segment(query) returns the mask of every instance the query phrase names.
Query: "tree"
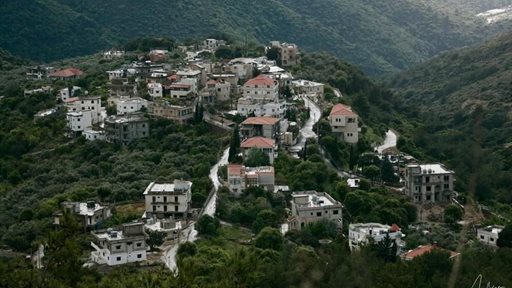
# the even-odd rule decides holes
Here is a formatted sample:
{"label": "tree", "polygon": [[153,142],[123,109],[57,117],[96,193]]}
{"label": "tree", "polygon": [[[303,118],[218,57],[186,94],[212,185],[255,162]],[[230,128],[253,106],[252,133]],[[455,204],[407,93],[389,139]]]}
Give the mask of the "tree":
{"label": "tree", "polygon": [[398,182],[399,178],[395,175],[394,169],[392,164],[385,156],[385,158],[382,164],[382,171],[381,169],[382,175],[382,180],[385,182],[391,183],[395,183]]}
{"label": "tree", "polygon": [[273,228],[269,227],[264,227],[258,234],[255,239],[255,246],[259,248],[276,250],[278,251],[282,249],[283,243],[283,237],[278,229]]}
{"label": "tree", "polygon": [[270,163],[268,155],[262,151],[258,149],[251,149],[248,154],[247,158],[245,161],[245,165],[249,167],[267,166],[271,164]]}
{"label": "tree", "polygon": [[380,168],[374,165],[367,166],[369,167],[364,168],[363,173],[365,176],[372,180],[374,180],[379,176],[380,172]]}
{"label": "tree", "polygon": [[203,116],[204,112],[203,108],[202,103],[198,102],[196,104],[194,116],[194,122],[197,123],[201,123],[203,120]]}
{"label": "tree", "polygon": [[512,248],[512,225],[506,225],[504,229],[498,234],[497,246],[500,247],[505,247]]}
{"label": "tree", "polygon": [[273,211],[269,209],[266,209],[259,212],[253,224],[252,229],[254,233],[258,233],[265,227],[277,227],[279,223],[279,220],[277,216]]}
{"label": "tree", "polygon": [[220,224],[219,220],[208,215],[204,215],[199,218],[196,227],[199,235],[206,235],[213,236],[217,235]]}
{"label": "tree", "polygon": [[228,160],[230,163],[234,162],[239,152],[240,148],[240,137],[238,124],[236,124],[233,130],[230,145]]}
{"label": "tree", "polygon": [[449,224],[453,224],[462,219],[463,213],[462,209],[459,207],[453,204],[450,204],[449,206],[445,208],[444,213],[444,219],[445,223]]}
{"label": "tree", "polygon": [[280,53],[279,48],[275,47],[271,47],[273,48],[268,49],[266,53],[266,55],[267,59],[277,61],[280,59]]}
{"label": "tree", "polygon": [[177,255],[180,259],[184,259],[183,258],[196,255],[198,251],[197,246],[195,243],[191,242],[185,242],[179,246],[177,253]]}
{"label": "tree", "polygon": [[396,262],[397,258],[396,256],[397,252],[397,246],[396,241],[391,239],[388,233],[381,241],[380,241],[372,245],[372,246],[378,257],[382,259],[386,262]]}
{"label": "tree", "polygon": [[151,246],[150,247],[150,250],[155,250],[155,247],[157,247],[163,244],[167,235],[166,232],[158,231],[154,231],[146,230],[147,235],[148,233],[148,237],[146,240],[147,245]]}

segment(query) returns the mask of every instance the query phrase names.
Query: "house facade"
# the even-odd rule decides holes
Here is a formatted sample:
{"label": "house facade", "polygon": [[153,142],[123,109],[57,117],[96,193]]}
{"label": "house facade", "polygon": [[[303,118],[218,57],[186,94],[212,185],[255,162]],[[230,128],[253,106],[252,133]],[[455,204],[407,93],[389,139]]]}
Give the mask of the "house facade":
{"label": "house facade", "polygon": [[117,115],[122,115],[132,113],[134,113],[148,108],[148,101],[142,98],[138,97],[134,98],[126,98],[117,100],[116,111],[117,109]]}
{"label": "house facade", "polygon": [[358,115],[352,111],[351,107],[341,104],[336,104],[331,110],[329,117],[329,122],[333,133],[337,134],[340,140],[350,144],[356,144],[358,141],[359,128],[358,123]]}
{"label": "house facade", "polygon": [[406,236],[401,232],[400,226],[399,228],[395,223],[391,226],[383,224],[377,223],[357,223],[349,225],[349,247],[351,251],[355,251],[359,250],[361,246],[367,245],[371,240],[373,243],[377,243],[383,240],[388,235],[390,239],[395,241],[397,245],[397,255],[405,248],[405,243],[401,238]]}
{"label": "house facade", "polygon": [[157,101],[152,103],[150,111],[152,115],[160,117],[174,121],[180,124],[184,124],[188,122],[194,118],[194,104],[190,102],[190,105],[173,105],[167,101]]}
{"label": "house facade", "polygon": [[276,155],[277,146],[276,148],[275,140],[259,136],[257,137],[248,138],[243,141],[240,146],[242,151],[244,160],[246,160],[248,156],[251,149],[256,149],[261,151],[265,153],[269,158],[269,162],[272,166]]}
{"label": "house facade", "polygon": [[145,261],[147,257],[146,251],[147,247],[145,241],[147,237],[144,231],[144,225],[141,221],[136,223],[123,224],[122,229],[118,230],[109,229],[92,233],[95,239],[90,245],[95,249],[91,254],[91,259],[98,264],[106,264],[109,266],[114,266],[134,262]]}
{"label": "house facade", "polygon": [[334,199],[328,194],[324,192],[310,191],[304,191],[302,192],[296,192],[292,193],[291,208],[291,216],[288,221],[289,223],[289,229],[294,230],[300,230],[306,227],[308,224],[317,222],[324,219],[334,221],[341,230],[342,224],[342,204]]}
{"label": "house facade", "polygon": [[499,238],[499,234],[504,228],[504,226],[497,225],[494,225],[490,226],[484,227],[477,229],[477,237],[478,241],[482,243],[490,246],[497,247],[497,242]]}
{"label": "house facade", "polygon": [[265,75],[260,75],[256,77],[249,80],[243,85],[242,90],[242,97],[252,99],[257,101],[261,103],[265,103],[278,101],[279,93],[279,82]]}
{"label": "house facade", "polygon": [[134,114],[120,115],[113,115],[108,117],[105,121],[105,130],[106,140],[112,143],[127,144],[132,141],[136,139],[143,138],[147,138],[150,132],[149,129],[149,120],[139,113],[132,113]]}
{"label": "house facade", "polygon": [[405,193],[416,203],[426,203],[449,202],[451,201],[454,191],[455,172],[449,170],[441,164],[411,164],[406,166],[405,175]]}
{"label": "house facade", "polygon": [[296,81],[292,81],[292,85],[296,93],[300,94],[304,94],[312,98],[322,99],[324,95],[324,84],[316,82],[305,80],[294,80]]}
{"label": "house facade", "polygon": [[[66,201],[61,203],[61,207],[63,211],[66,210],[71,213],[77,218],[79,225],[84,229],[93,229],[99,226],[105,220],[111,217],[111,206],[107,205],[102,205],[93,201],[83,202],[72,202]],[[54,224],[60,225],[62,215],[64,214],[60,211],[54,214]]]}
{"label": "house facade", "polygon": [[239,98],[237,104],[237,112],[238,114],[246,117],[252,115],[259,117],[266,117],[283,118],[286,112],[286,106],[285,102],[274,102],[262,103],[253,99],[247,98]]}
{"label": "house facade", "polygon": [[249,187],[261,187],[268,191],[274,191],[275,181],[275,174],[273,166],[250,167],[246,167],[242,165],[233,164],[229,164],[227,169],[228,171],[228,182],[229,188],[232,193],[236,195],[240,195]]}
{"label": "house facade", "polygon": [[276,139],[279,137],[280,129],[280,119],[272,117],[250,117],[241,123],[240,128],[240,133],[243,138],[249,138],[259,136],[272,139]]}
{"label": "house facade", "polygon": [[296,44],[288,43],[282,43],[278,41],[271,41],[271,48],[277,48],[279,52],[279,58],[281,61],[281,65],[284,67],[288,66],[292,66],[300,64],[300,54],[298,46]]}
{"label": "house facade", "polygon": [[151,218],[155,217],[160,219],[165,218],[182,219],[189,216],[192,202],[192,181],[174,180],[174,183],[157,183],[153,182],[148,185],[143,194],[145,199],[145,218]]}

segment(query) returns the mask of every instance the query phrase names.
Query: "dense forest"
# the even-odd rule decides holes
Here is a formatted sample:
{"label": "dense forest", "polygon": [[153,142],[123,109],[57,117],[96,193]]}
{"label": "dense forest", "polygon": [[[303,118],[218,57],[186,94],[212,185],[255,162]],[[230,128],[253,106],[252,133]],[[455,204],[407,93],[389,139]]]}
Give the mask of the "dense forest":
{"label": "dense forest", "polygon": [[512,179],[512,164],[510,156],[512,152],[512,124],[510,116],[510,108],[512,104],[512,34],[508,33],[480,46],[451,52],[392,78],[388,82],[397,92],[398,99],[402,99],[400,109],[410,121],[410,126],[398,128],[410,136],[409,141],[400,141],[402,150],[415,150],[415,146],[424,148],[424,155],[444,162],[456,169],[458,190],[474,192],[479,200],[490,202],[495,199],[499,203],[512,203],[512,199],[509,191]]}
{"label": "dense forest", "polygon": [[447,0],[427,1],[400,0],[396,1],[364,1],[344,0],[310,1],[269,0],[259,1],[203,1],[196,3],[157,0],[144,2],[129,0],[100,1],[62,0],[24,0],[7,2],[0,7],[0,47],[25,58],[45,61],[87,54],[117,45],[123,41],[144,36],[167,36],[182,40],[189,38],[226,36],[241,41],[251,41],[266,43],[271,40],[280,40],[296,43],[307,50],[330,52],[362,67],[364,71],[373,75],[400,70],[427,59],[445,50],[474,43],[503,30],[505,23],[490,26],[484,25],[484,20],[474,17],[475,12],[503,6],[508,1],[500,0],[479,4],[474,1],[466,1],[462,4]]}

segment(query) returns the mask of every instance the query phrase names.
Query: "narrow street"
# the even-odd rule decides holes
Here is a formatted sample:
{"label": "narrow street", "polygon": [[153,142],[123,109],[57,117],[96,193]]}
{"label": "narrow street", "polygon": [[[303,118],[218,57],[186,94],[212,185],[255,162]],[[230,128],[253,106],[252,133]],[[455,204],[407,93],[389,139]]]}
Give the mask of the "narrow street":
{"label": "narrow street", "polygon": [[[168,268],[176,273],[177,271],[176,257],[178,249],[180,244],[187,242],[193,242],[197,240],[197,231],[195,228],[195,223],[191,223],[189,226],[182,230],[178,241],[179,242],[165,248],[165,252],[161,259],[165,263]],[[216,194],[221,185],[218,176],[218,171],[219,167],[223,166],[228,164],[229,148],[226,148],[218,162],[211,168],[210,172],[209,177],[212,181],[214,188],[214,192],[204,205],[204,207],[202,215],[208,215],[213,217],[215,213],[217,196]]]}
{"label": "narrow street", "polygon": [[386,136],[384,142],[381,146],[379,146],[376,148],[378,153],[382,155],[383,151],[389,148],[393,148],[396,147],[397,143],[398,136],[397,135],[394,131],[390,130],[389,129],[386,133]]}

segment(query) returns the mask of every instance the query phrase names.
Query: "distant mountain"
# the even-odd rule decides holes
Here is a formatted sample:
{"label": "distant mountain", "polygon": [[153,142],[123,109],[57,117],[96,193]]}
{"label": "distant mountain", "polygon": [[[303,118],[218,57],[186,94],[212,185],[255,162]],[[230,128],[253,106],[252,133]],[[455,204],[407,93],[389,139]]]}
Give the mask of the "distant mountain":
{"label": "distant mountain", "polygon": [[[397,91],[402,100],[401,111],[407,111],[406,116],[412,122],[416,121],[414,128],[409,130],[414,143],[424,149],[427,155],[447,162],[464,176],[459,181],[462,189],[473,189],[482,200],[497,197],[501,201],[512,203],[512,195],[508,192],[512,182],[512,32],[503,35],[480,46],[451,52],[398,75],[389,80],[389,84]],[[473,188],[464,185],[470,185],[470,175],[478,176]]]}
{"label": "distant mountain", "polygon": [[[373,75],[400,70],[427,59],[445,50],[471,44],[481,40],[501,29],[500,25],[486,26],[483,19],[474,18],[474,12],[488,8],[478,6],[475,0],[465,1],[470,9],[461,9],[462,5],[453,0],[388,0],[384,1],[364,0],[261,0],[257,1],[239,0],[210,0],[196,1],[160,0],[143,1],[133,0],[21,0],[7,2],[0,7],[0,47],[27,58],[45,61],[87,54],[140,36],[167,36],[182,40],[187,38],[204,37],[221,33],[229,35],[237,40],[246,40],[264,43],[270,40],[281,40],[296,43],[308,50],[330,52],[360,66],[367,72]],[[505,1],[494,0],[496,6],[502,5]]]}

